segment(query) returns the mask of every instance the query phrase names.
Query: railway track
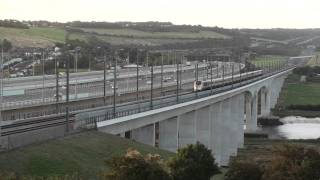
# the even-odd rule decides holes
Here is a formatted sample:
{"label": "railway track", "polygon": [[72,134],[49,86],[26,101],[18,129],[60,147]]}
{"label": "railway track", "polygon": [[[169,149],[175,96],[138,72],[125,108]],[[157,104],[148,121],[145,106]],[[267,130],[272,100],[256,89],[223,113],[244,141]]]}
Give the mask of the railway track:
{"label": "railway track", "polygon": [[[14,122],[1,126],[1,136],[8,136],[34,131],[65,125],[66,125],[66,114],[60,114],[58,115],[53,115],[23,120],[21,120]],[[94,108],[92,109],[82,110],[69,113],[69,126],[71,130],[75,121],[76,114],[80,113],[93,111],[97,111],[101,110],[106,112],[107,114],[105,119],[109,119],[111,118],[124,116],[132,114],[139,112],[147,111],[148,108],[142,111],[136,111],[135,109],[131,109],[123,110],[127,107],[135,107],[139,104],[147,104],[151,101],[147,100],[136,102],[131,102],[120,105],[116,107],[119,111],[112,115],[113,107],[111,106]],[[262,78],[256,76],[251,78],[247,78],[240,81],[238,80],[233,82],[231,81],[223,82],[215,84],[212,88],[217,90],[215,93],[218,93],[229,90],[231,89],[219,90],[218,88],[229,86],[236,83],[239,83],[243,85],[247,84],[246,82],[250,83],[253,81],[259,80]],[[166,97],[155,98],[155,100],[163,100],[177,96],[175,95],[170,95]],[[270,72],[272,73],[262,74],[263,78],[278,72]],[[162,103],[154,106],[157,107],[162,107]],[[185,95],[189,93],[183,93],[180,95]],[[189,94],[196,93],[198,92],[190,92]],[[181,102],[185,102],[183,99]]]}

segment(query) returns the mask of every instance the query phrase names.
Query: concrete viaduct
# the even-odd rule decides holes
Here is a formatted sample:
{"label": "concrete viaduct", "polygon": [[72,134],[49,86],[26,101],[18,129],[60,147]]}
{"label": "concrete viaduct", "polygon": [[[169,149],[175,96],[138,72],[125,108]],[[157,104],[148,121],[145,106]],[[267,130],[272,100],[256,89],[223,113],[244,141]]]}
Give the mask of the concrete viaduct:
{"label": "concrete viaduct", "polygon": [[278,97],[285,79],[292,69],[289,69],[232,90],[210,96],[162,108],[140,113],[99,122],[96,125],[99,131],[127,137],[139,142],[154,146],[174,152],[179,148],[183,147],[188,144],[192,144],[198,142],[205,144],[212,151],[217,163],[222,166],[229,164],[229,157],[237,155],[237,149],[243,147],[244,143],[244,131],[253,132],[257,130],[257,118],[260,111],[260,115],[268,115],[271,109],[275,107]]}

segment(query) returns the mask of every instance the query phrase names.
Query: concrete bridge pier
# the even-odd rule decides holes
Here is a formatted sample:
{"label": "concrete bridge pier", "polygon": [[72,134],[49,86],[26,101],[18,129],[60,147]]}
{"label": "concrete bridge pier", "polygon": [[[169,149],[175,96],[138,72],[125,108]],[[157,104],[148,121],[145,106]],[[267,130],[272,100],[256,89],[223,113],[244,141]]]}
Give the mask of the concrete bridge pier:
{"label": "concrete bridge pier", "polygon": [[257,130],[257,126],[258,104],[258,93],[256,92],[252,95],[248,93],[247,92],[245,96],[246,118],[246,131],[249,132],[254,132]]}
{"label": "concrete bridge pier", "polygon": [[131,139],[132,139],[139,142],[153,146],[155,146],[155,124],[151,124],[149,125],[135,129],[131,131]]}
{"label": "concrete bridge pier", "polygon": [[261,94],[261,99],[260,103],[261,107],[261,116],[265,116],[268,115],[267,112],[267,101],[266,103],[267,99],[267,93],[265,88],[262,88],[260,92]]}
{"label": "concrete bridge pier", "polygon": [[270,115],[271,111],[271,97],[270,90],[266,90],[265,93],[265,110],[263,112],[265,113],[261,115]]}
{"label": "concrete bridge pier", "polygon": [[159,148],[167,150],[172,152],[176,152],[178,148],[179,141],[178,140],[178,117],[173,117],[175,118],[172,118],[162,121],[159,122]]}
{"label": "concrete bridge pier", "polygon": [[257,129],[257,127],[258,121],[257,123],[258,115],[258,92],[255,92],[252,100],[252,122],[251,126],[248,126],[252,128],[248,130],[251,131],[249,130],[254,131],[258,130]]}
{"label": "concrete bridge pier", "polygon": [[236,137],[237,141],[237,148],[243,148],[244,144],[244,109],[244,101],[245,99],[244,94],[239,94],[241,95],[236,96],[236,101],[234,104],[235,113],[233,116],[235,117],[236,127],[235,127],[237,131]]}
{"label": "concrete bridge pier", "polygon": [[222,140],[224,143],[222,147],[221,158],[221,165],[227,165],[229,161],[230,156],[232,153],[232,138],[234,138],[232,135],[231,127],[230,126],[232,125],[231,114],[231,104],[230,99],[225,99],[222,103],[222,113],[221,111],[222,119],[222,126],[220,127],[222,130]]}
{"label": "concrete bridge pier", "polygon": [[195,144],[197,140],[196,135],[196,126],[198,110],[196,110],[194,111],[188,112],[184,114],[178,116],[178,147],[181,148],[182,148],[189,144]]}
{"label": "concrete bridge pier", "polygon": [[222,164],[222,160],[221,155],[223,150],[222,148],[224,145],[223,141],[224,131],[221,127],[222,127],[223,120],[222,117],[222,102],[218,102],[216,103],[211,105],[210,107],[211,117],[210,122],[211,120],[211,148],[213,155],[214,156],[216,161],[219,165]]}
{"label": "concrete bridge pier", "polygon": [[278,99],[284,82],[287,76],[288,75],[281,77],[279,77],[273,80],[273,83],[271,93],[271,108],[275,108]]}
{"label": "concrete bridge pier", "polygon": [[237,136],[239,135],[238,131],[239,132],[241,128],[241,126],[239,126],[239,122],[241,118],[239,117],[238,110],[239,107],[238,106],[239,97],[238,95],[233,97],[230,100],[230,105],[231,103],[230,109],[231,113],[230,114],[230,129],[231,137],[230,135],[231,141],[231,149],[230,147],[231,154],[229,155],[234,156],[238,155],[237,154],[237,151],[240,139]]}
{"label": "concrete bridge pier", "polygon": [[201,143],[203,144],[210,149],[211,149],[211,145],[212,141],[211,139],[212,129],[211,130],[212,118],[211,108],[210,106],[206,106],[206,107],[199,109],[196,114],[196,119],[197,117],[196,124],[196,141]]}

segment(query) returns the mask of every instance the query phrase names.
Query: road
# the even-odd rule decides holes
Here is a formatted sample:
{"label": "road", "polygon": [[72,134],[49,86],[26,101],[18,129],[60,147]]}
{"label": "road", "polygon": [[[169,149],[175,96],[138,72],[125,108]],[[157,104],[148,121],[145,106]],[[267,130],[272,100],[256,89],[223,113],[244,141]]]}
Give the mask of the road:
{"label": "road", "polygon": [[[10,78],[4,79],[3,84],[4,94],[6,91],[19,90],[28,90],[30,89],[54,87],[56,86],[56,75],[45,75],[43,76],[35,76],[15,78]],[[99,81],[103,81],[103,71],[93,71],[89,72],[70,73],[70,78],[69,80],[70,84],[75,84],[90,83]],[[121,69],[117,70],[117,78],[120,79],[131,77],[136,77],[136,69],[135,68],[131,69]],[[172,65],[165,65],[163,68],[165,73],[171,73],[176,70],[176,66]],[[150,74],[150,67],[139,67],[139,73],[142,77],[142,75]],[[106,80],[112,80],[114,76],[113,70],[107,70],[106,76]],[[154,66],[154,74],[161,74],[161,66]],[[60,76],[59,83],[64,84],[66,83],[66,76],[64,72],[64,75]],[[194,70],[194,66],[193,64],[190,66],[183,65],[183,69],[188,70]],[[200,63],[198,68],[202,68],[206,67],[206,64]]]}

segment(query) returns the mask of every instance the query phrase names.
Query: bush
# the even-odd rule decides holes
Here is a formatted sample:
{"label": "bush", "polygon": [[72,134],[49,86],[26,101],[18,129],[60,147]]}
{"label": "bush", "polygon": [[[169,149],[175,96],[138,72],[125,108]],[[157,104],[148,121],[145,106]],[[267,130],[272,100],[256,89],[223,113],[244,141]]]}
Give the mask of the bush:
{"label": "bush", "polygon": [[225,176],[225,179],[228,180],[260,180],[262,176],[263,172],[260,167],[256,163],[252,162],[244,161],[232,161],[230,164],[229,170],[227,172]]}
{"label": "bush", "polygon": [[320,153],[314,149],[302,147],[302,146],[285,145],[280,147],[276,148],[273,153],[274,155],[273,159],[266,167],[264,174],[262,178],[264,180],[284,180],[282,179],[289,180],[316,180],[320,179]]}
{"label": "bush", "polygon": [[219,173],[218,166],[214,163],[215,160],[212,155],[210,150],[206,148],[203,144],[198,143],[194,145],[189,145],[186,147],[178,150],[178,152],[176,156],[169,160],[168,165],[170,169],[171,173],[174,180],[208,180],[215,174]]}
{"label": "bush", "polygon": [[106,172],[103,176],[107,180],[170,180],[171,178],[169,174],[165,171],[163,163],[159,155],[150,155],[142,156],[138,151],[129,149],[125,156],[112,158],[111,160],[106,162],[111,168],[111,171]]}
{"label": "bush", "polygon": [[11,48],[12,50],[12,43],[6,39],[2,39],[4,40],[0,41],[0,54],[3,48],[4,53],[5,52],[6,52],[10,50]]}
{"label": "bush", "polygon": [[317,66],[313,67],[307,66],[303,66],[305,67],[299,67],[293,70],[293,73],[296,74],[300,75],[304,75],[308,77],[313,77],[317,74],[320,74],[320,67]]}

